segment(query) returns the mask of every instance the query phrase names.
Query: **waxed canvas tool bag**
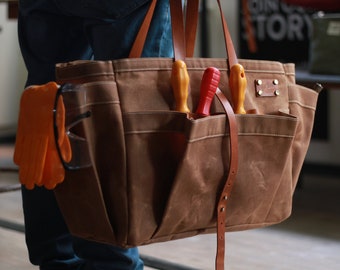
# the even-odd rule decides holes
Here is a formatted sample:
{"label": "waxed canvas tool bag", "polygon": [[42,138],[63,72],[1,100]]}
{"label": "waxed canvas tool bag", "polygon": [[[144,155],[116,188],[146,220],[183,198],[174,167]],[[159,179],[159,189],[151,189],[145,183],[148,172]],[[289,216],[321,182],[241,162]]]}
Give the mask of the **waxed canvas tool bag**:
{"label": "waxed canvas tool bag", "polygon": [[[183,26],[183,16],[181,0],[171,0],[171,10],[175,58],[139,58],[143,43],[139,43],[152,12],[153,1],[129,58],[110,61],[76,61],[57,65],[57,79],[60,84],[71,83],[80,85],[83,91],[73,99],[73,109],[81,115],[85,112],[90,112],[71,133],[75,133],[86,141],[91,159],[91,166],[67,171],[65,181],[55,189],[57,199],[71,233],[86,239],[128,247],[182,238],[205,233],[217,233],[217,252],[216,269],[224,269],[224,233],[266,226],[281,222],[291,215],[293,193],[310,140],[318,92],[295,84],[294,65],[268,61],[238,60],[222,13],[222,22],[228,59],[210,59],[192,58],[193,39],[190,35],[197,24],[198,0],[188,1],[186,15],[186,31]],[[174,60],[180,59],[186,63],[190,79],[188,102],[191,114],[175,111],[175,101],[170,80]],[[208,116],[201,117],[195,114],[200,95],[200,86],[203,73],[207,67],[217,67],[221,73],[221,79]],[[230,67],[237,63],[243,64],[247,81],[245,104],[246,114],[234,114],[229,83]]]}

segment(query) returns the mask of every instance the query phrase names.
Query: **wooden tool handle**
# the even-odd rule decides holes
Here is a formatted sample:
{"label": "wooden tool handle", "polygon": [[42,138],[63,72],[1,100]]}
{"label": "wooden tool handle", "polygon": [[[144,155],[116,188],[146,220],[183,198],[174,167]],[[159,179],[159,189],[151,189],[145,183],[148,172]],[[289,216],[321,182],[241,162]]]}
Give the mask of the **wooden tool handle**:
{"label": "wooden tool handle", "polygon": [[187,67],[184,61],[180,60],[178,60],[173,63],[171,79],[171,84],[172,86],[175,99],[175,110],[181,112],[187,113],[190,112],[190,111],[187,104],[188,93],[189,83],[189,76],[187,71]]}
{"label": "wooden tool handle", "polygon": [[234,113],[237,114],[246,114],[244,107],[245,94],[247,83],[245,72],[243,66],[239,64],[236,64],[231,67],[230,71],[229,84],[231,91]]}

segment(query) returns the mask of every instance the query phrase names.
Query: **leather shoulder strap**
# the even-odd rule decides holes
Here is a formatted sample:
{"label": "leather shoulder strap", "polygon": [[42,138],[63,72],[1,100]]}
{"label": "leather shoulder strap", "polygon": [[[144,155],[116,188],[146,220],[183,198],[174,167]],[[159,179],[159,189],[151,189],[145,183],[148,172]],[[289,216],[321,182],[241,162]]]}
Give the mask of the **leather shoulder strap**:
{"label": "leather shoulder strap", "polygon": [[196,39],[196,35],[198,26],[199,8],[199,0],[192,0],[187,2],[186,12],[186,16],[185,21],[186,19],[185,29],[186,49],[186,56],[189,57],[193,57]]}
{"label": "leather shoulder strap", "polygon": [[[171,8],[171,14],[173,26],[173,36],[175,59],[183,59],[187,56],[191,57],[193,53],[193,49],[195,45],[195,41],[196,33],[193,29],[197,29],[198,17],[198,0],[187,0],[186,24],[185,27],[187,36],[186,34],[184,37],[183,15],[182,11],[181,0],[170,0]],[[227,56],[227,60],[229,68],[238,63],[238,59],[236,53],[226,20],[225,18],[220,0],[216,0],[219,8],[220,16],[222,22],[222,26],[224,37]],[[187,53],[191,54],[189,55],[184,52],[184,48],[187,48]],[[185,42],[181,40],[186,39]]]}
{"label": "leather shoulder strap", "polygon": [[220,89],[217,89],[216,94],[226,113],[227,118],[229,125],[230,138],[229,142],[230,146],[230,152],[229,171],[217,205],[217,247],[215,265],[215,270],[224,270],[225,244],[225,229],[227,206],[228,200],[235,182],[238,168],[238,131],[236,122],[236,118],[232,108],[228,100],[225,96]]}
{"label": "leather shoulder strap", "polygon": [[[172,28],[174,51],[175,59],[185,59],[185,57],[193,57],[198,21],[199,0],[187,0],[187,4],[185,24],[184,26],[184,20],[182,4],[182,0],[170,0],[171,12]],[[157,0],[151,0],[150,6],[138,33],[129,55],[130,58],[138,58],[141,56],[142,52],[157,2]],[[230,34],[227,23],[224,16],[220,0],[217,0],[221,18],[225,42],[229,68],[238,62],[237,56],[235,50]]]}
{"label": "leather shoulder strap", "polygon": [[157,1],[158,0],[152,0],[150,4],[150,6],[145,17],[137,35],[132,47],[130,51],[129,58],[139,58],[141,57],[145,42],[150,26],[151,22],[155,9]]}
{"label": "leather shoulder strap", "polygon": [[223,32],[225,41],[226,51],[228,59],[228,63],[229,69],[234,65],[238,63],[238,60],[233,43],[225,17],[223,13],[223,11],[220,0],[217,0],[218,5],[219,7],[220,15],[222,22]]}
{"label": "leather shoulder strap", "polygon": [[174,51],[174,56],[175,60],[184,60],[186,56],[185,34],[184,29],[184,21],[182,4],[182,0],[170,0],[171,21],[172,25],[172,36]]}

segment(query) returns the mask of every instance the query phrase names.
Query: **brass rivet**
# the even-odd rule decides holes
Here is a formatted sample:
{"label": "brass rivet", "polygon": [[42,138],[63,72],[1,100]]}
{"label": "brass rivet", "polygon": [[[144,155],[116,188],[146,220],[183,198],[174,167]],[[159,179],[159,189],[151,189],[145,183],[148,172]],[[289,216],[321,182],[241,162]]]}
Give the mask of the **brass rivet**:
{"label": "brass rivet", "polygon": [[263,92],[260,88],[258,91],[257,89],[257,93],[260,97],[263,93]]}
{"label": "brass rivet", "polygon": [[222,198],[225,200],[229,199],[228,198],[228,196],[226,195]]}
{"label": "brass rivet", "polygon": [[222,206],[220,209],[221,212],[224,212],[225,210],[224,206],[223,208]]}
{"label": "brass rivet", "polygon": [[279,82],[276,78],[274,81],[273,79],[273,84],[276,85],[280,84],[279,83]]}
{"label": "brass rivet", "polygon": [[277,97],[278,96],[280,95],[280,91],[279,90],[275,90],[274,93]]}
{"label": "brass rivet", "polygon": [[256,83],[258,86],[262,85],[262,80],[258,79],[257,81],[256,79]]}

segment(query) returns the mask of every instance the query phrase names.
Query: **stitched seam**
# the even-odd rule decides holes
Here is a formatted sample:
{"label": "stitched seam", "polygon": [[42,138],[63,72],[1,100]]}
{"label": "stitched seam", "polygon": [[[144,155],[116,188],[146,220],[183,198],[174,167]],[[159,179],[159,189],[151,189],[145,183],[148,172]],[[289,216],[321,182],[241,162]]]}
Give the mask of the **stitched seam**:
{"label": "stitched seam", "polygon": [[296,100],[290,100],[289,103],[294,103],[300,105],[300,106],[305,108],[308,109],[315,111],[315,107],[313,106],[306,105],[301,103],[300,101]]}

